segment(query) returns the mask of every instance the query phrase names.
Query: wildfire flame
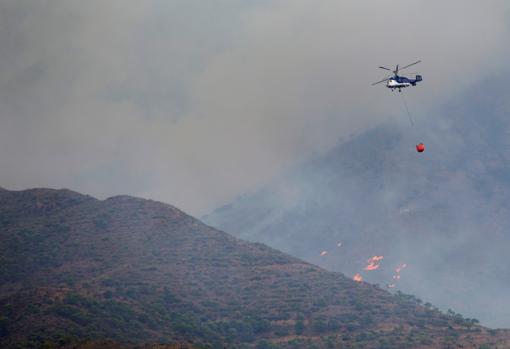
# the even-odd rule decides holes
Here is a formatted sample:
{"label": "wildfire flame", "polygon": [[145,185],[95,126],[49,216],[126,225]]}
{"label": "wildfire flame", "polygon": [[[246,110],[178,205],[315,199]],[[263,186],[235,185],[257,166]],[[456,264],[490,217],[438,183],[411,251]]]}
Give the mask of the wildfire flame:
{"label": "wildfire flame", "polygon": [[406,265],[405,263],[400,265],[395,269],[395,271],[397,274],[400,273],[401,270],[407,267],[407,263]]}
{"label": "wildfire flame", "polygon": [[373,256],[367,260],[368,265],[363,269],[367,271],[372,271],[378,269],[380,266],[379,261],[383,259],[385,257],[381,256]]}
{"label": "wildfire flame", "polygon": [[381,256],[375,256],[371,257],[367,262],[370,263],[374,263],[379,261],[383,259],[385,257]]}
{"label": "wildfire flame", "polygon": [[[407,267],[407,264],[405,263],[398,265],[395,270],[395,275],[392,276],[393,280],[397,281],[400,280],[401,276],[400,277],[400,272]],[[396,286],[396,283],[393,283],[386,286],[389,288],[392,288]]]}
{"label": "wildfire flame", "polygon": [[354,275],[353,280],[357,282],[362,282],[363,280],[362,276],[358,273]]}
{"label": "wildfire flame", "polygon": [[378,269],[380,265],[378,264],[369,264],[363,269],[367,271],[372,271]]}

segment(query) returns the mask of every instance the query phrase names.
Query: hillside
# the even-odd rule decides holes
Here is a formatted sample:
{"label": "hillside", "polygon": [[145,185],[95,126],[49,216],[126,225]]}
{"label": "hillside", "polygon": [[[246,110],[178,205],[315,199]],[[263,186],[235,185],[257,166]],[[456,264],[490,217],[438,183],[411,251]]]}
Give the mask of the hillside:
{"label": "hillside", "polygon": [[[330,150],[289,171],[264,188],[241,197],[203,218],[206,223],[247,240],[261,242],[320,266],[352,275],[360,271],[368,282],[392,285],[396,267],[404,262],[407,266],[395,288],[417,295],[445,310],[449,308],[480,320],[483,325],[510,327],[510,305],[507,294],[510,277],[507,266],[507,252],[510,248],[510,207],[507,202],[510,195],[510,122],[508,116],[508,90],[503,77],[490,79],[491,84],[482,83],[426,115],[420,115],[414,127],[410,127],[405,116],[340,142]],[[370,256],[384,255],[379,269],[369,272],[362,271]],[[414,144],[424,141],[428,150],[419,155],[414,149]],[[419,115],[421,106],[411,104],[415,113]]]}
{"label": "hillside", "polygon": [[[329,272],[258,243],[248,243],[205,225],[170,205],[126,196],[113,197],[102,201],[67,190],[36,189],[21,191],[0,190],[0,348],[96,348],[95,341],[112,340],[123,346],[163,343],[193,342],[196,347],[275,348],[321,348],[334,347],[357,348],[435,348],[461,345],[465,348],[477,348],[483,344],[502,347],[510,345],[509,332],[488,330],[457,314],[444,314],[415,298],[401,293],[394,295],[367,283],[357,283],[339,273]],[[84,341],[92,344],[75,344]]]}

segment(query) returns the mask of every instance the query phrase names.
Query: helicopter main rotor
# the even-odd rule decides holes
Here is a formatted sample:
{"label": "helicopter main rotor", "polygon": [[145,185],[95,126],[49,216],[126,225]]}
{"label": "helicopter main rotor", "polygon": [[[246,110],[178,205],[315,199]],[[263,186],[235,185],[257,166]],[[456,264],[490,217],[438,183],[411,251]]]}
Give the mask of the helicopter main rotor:
{"label": "helicopter main rotor", "polygon": [[412,66],[421,62],[421,60],[415,62],[405,66],[399,69],[399,65],[397,63],[395,70],[392,70],[388,68],[381,66],[379,66],[379,68],[390,71],[392,71],[397,77],[398,75],[399,70],[402,70]]}

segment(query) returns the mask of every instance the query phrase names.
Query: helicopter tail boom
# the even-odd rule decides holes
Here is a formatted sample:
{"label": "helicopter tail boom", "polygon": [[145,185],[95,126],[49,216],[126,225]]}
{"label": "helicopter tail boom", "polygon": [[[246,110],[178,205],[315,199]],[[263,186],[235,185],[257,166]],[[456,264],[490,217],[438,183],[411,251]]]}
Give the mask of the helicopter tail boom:
{"label": "helicopter tail boom", "polygon": [[423,81],[422,80],[422,76],[420,75],[416,75],[415,79],[413,80],[411,80],[411,82],[412,86],[416,86],[417,82]]}

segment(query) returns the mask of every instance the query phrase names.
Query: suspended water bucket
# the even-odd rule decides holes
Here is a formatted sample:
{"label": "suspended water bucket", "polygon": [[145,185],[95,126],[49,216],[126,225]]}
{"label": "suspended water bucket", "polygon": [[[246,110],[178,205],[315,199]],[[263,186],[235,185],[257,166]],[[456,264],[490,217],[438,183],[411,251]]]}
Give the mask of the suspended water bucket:
{"label": "suspended water bucket", "polygon": [[418,153],[419,151],[419,153],[424,152],[425,148],[425,145],[422,143],[420,143],[416,145],[416,149]]}

